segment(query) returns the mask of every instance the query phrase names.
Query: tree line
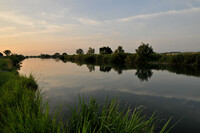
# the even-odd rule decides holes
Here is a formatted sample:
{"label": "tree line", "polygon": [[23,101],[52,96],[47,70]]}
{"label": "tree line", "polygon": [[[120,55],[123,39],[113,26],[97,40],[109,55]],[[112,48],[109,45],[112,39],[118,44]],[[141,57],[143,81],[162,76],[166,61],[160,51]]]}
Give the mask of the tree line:
{"label": "tree line", "polygon": [[135,51],[135,53],[125,53],[125,52],[122,46],[118,46],[118,48],[113,52],[111,48],[107,46],[108,47],[104,47],[106,46],[99,48],[99,54],[95,54],[95,50],[94,49],[90,47],[85,55],[84,56],[84,52],[82,49],[78,49],[76,52],[77,55],[71,55],[62,57],[62,59],[73,60],[80,61],[82,60],[87,62],[90,61],[97,61],[101,60],[101,62],[107,63],[109,62],[117,64],[125,63],[132,64],[146,64],[150,63],[157,64],[161,64],[180,65],[187,65],[200,66],[200,52],[184,53],[180,53],[178,52],[174,54],[162,54],[154,52],[153,48],[149,44],[141,43],[141,44]]}
{"label": "tree line", "polygon": [[[99,48],[99,54],[95,54],[95,49],[90,47],[89,48],[85,53],[84,50],[80,48],[75,51],[76,54],[70,55],[66,53],[56,53],[52,55],[46,54],[42,54],[38,56],[27,56],[27,58],[51,58],[60,59],[66,62],[67,61],[79,62],[92,63],[98,62],[106,64],[110,63],[117,64],[125,64],[123,63],[130,64],[146,64],[150,63],[157,64],[163,64],[184,65],[189,65],[200,66],[200,52],[190,53],[177,53],[173,55],[171,54],[162,54],[154,52],[153,48],[147,43],[141,43],[141,44],[135,51],[135,53],[126,53],[122,46],[118,46],[118,48],[113,51],[109,46],[104,46]],[[7,50],[3,53],[7,56],[8,56],[12,53],[8,50]],[[0,57],[4,54],[0,53]]]}

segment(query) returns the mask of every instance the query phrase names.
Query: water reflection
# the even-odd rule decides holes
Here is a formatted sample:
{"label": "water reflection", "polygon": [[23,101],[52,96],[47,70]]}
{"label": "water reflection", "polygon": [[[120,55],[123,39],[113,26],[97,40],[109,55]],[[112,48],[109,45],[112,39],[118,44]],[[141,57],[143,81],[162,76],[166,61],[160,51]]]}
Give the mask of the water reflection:
{"label": "water reflection", "polygon": [[148,81],[148,79],[150,79],[153,74],[152,70],[148,69],[144,69],[146,68],[142,69],[137,69],[136,73],[134,74],[140,79],[141,83],[143,81]]}
{"label": "water reflection", "polygon": [[102,72],[110,72],[112,68],[111,66],[101,65],[100,64],[100,69],[98,69]]}
{"label": "water reflection", "polygon": [[[110,72],[112,70],[116,71],[118,74],[122,74],[124,72],[122,71],[133,70],[137,70],[135,74],[141,81],[148,81],[153,75],[153,71],[151,70],[159,70],[166,71],[177,74],[181,74],[185,75],[190,76],[200,77],[200,71],[199,67],[189,66],[183,66],[165,65],[155,65],[157,64],[151,65],[145,65],[141,66],[135,65],[127,65],[129,64],[123,65],[105,64],[86,64],[89,70],[89,72],[95,71],[95,67],[99,67],[99,71],[104,72]],[[84,63],[82,62],[76,62],[77,65],[80,66],[84,65]]]}
{"label": "water reflection", "polygon": [[87,65],[87,67],[89,70],[89,72],[95,71],[95,66],[93,65]]}

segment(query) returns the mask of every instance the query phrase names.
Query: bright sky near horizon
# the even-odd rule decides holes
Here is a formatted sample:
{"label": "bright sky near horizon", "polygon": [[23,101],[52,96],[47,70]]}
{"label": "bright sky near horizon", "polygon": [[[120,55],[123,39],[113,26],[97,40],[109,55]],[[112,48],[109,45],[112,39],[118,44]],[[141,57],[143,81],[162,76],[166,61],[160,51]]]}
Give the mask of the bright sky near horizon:
{"label": "bright sky near horizon", "polygon": [[114,51],[120,44],[128,52],[135,52],[135,50],[142,42],[150,44],[156,52],[182,51],[200,51],[200,0],[120,0],[0,0],[0,52],[6,49],[9,49],[15,53],[27,55],[38,55],[41,53],[47,53],[52,54],[56,52],[66,52],[70,54],[73,54],[77,48],[83,48],[85,52],[90,47],[94,47],[98,52],[98,48],[102,46],[110,46]]}

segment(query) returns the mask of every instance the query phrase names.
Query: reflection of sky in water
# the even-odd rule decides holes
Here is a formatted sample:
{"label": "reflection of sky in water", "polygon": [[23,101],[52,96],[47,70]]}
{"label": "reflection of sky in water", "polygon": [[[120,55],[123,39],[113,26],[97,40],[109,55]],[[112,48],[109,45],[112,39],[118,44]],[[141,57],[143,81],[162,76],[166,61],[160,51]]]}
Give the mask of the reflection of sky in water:
{"label": "reflection of sky in water", "polygon": [[62,104],[68,104],[72,105],[77,102],[78,98],[78,94],[84,94],[87,99],[91,96],[97,97],[97,100],[102,101],[107,95],[112,96],[118,96],[122,103],[138,104],[142,104],[153,111],[160,111],[160,114],[164,116],[167,115],[184,117],[185,120],[190,121],[197,123],[200,119],[200,78],[189,76],[173,74],[166,71],[162,71],[152,70],[153,74],[151,78],[143,82],[135,75],[137,70],[129,70],[125,71],[120,75],[112,69],[109,73],[100,72],[98,66],[95,67],[95,71],[90,72],[86,65],[78,66],[72,63],[55,62],[54,60],[28,59],[23,62],[22,67],[20,71],[21,74],[29,74],[31,73],[35,76],[38,83],[45,93],[48,98],[49,98],[51,107],[53,108]]}

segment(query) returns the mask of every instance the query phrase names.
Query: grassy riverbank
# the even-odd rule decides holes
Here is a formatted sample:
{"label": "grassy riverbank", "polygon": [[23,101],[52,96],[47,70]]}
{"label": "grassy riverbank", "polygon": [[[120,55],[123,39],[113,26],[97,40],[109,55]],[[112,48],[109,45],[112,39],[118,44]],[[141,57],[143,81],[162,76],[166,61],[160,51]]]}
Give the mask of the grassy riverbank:
{"label": "grassy riverbank", "polygon": [[[0,59],[0,123],[0,132],[6,133],[9,132],[42,132],[47,133],[52,132],[83,133],[88,133],[97,132],[101,133],[110,132],[123,132],[127,133],[138,132],[136,133],[145,132],[155,132],[159,124],[160,123],[156,123],[156,119],[153,114],[152,117],[148,118],[141,114],[143,109],[137,108],[133,109],[124,107],[124,109],[119,107],[119,103],[115,98],[109,102],[108,100],[101,104],[96,103],[95,99],[91,98],[90,102],[88,104],[84,102],[84,99],[80,98],[79,106],[75,107],[69,107],[70,114],[67,119],[67,123],[63,124],[62,120],[59,120],[59,113],[54,113],[56,114],[53,118],[49,113],[49,108],[47,102],[44,102],[42,96],[34,79],[31,75],[28,77],[22,76],[17,73],[16,68],[19,64],[21,60],[19,60],[18,65],[14,64],[12,58],[7,57]],[[167,132],[166,130],[169,123],[169,120],[163,127],[158,129],[160,133]]]}
{"label": "grassy riverbank", "polygon": [[[50,116],[49,117],[48,106],[45,104],[43,104],[41,95],[39,91],[37,91],[38,86],[37,85],[33,77],[33,76],[26,77],[24,76],[20,76],[16,70],[17,65],[16,65],[14,61],[17,61],[13,59],[15,58],[5,57],[7,58],[1,58],[0,61],[0,132],[5,133],[15,132],[19,133],[24,132],[56,132],[61,130],[61,125],[56,123],[55,119],[52,120]],[[22,60],[17,57],[14,59],[17,59]]]}

